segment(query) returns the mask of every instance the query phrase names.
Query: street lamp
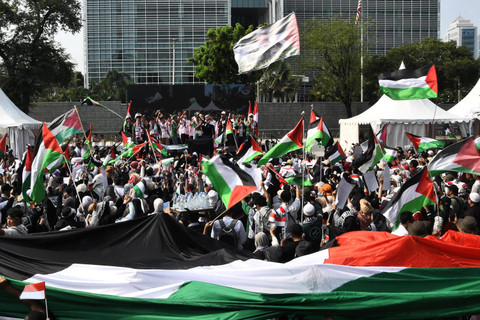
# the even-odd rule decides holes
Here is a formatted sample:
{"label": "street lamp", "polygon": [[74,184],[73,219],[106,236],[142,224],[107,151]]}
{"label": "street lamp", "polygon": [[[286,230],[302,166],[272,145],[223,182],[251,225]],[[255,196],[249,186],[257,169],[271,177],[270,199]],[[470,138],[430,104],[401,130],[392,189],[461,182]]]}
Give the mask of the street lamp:
{"label": "street lamp", "polygon": [[177,38],[173,38],[172,41],[173,41],[173,45],[172,56],[173,56],[172,63],[172,85],[175,85],[175,59],[176,55],[175,53],[175,49]]}

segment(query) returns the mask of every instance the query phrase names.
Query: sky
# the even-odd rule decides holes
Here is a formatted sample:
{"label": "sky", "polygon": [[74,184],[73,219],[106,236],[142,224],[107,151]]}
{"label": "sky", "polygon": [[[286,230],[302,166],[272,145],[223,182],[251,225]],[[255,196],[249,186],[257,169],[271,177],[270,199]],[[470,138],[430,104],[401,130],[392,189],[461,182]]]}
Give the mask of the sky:
{"label": "sky", "polygon": [[[477,28],[477,36],[480,32],[480,0],[440,0],[440,35],[442,38],[447,29],[449,24],[453,22],[460,15],[465,19],[470,20]],[[63,33],[63,32],[56,35],[55,39],[62,45],[71,56],[73,61],[76,65],[76,70],[84,73],[83,35],[83,29],[82,31],[74,35]]]}

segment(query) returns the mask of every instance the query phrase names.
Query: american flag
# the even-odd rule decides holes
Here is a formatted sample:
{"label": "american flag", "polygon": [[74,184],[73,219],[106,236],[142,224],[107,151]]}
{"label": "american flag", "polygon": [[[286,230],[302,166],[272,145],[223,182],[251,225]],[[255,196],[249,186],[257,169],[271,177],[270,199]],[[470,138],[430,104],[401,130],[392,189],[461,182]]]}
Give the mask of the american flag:
{"label": "american flag", "polygon": [[362,5],[362,0],[359,0],[358,3],[356,17],[355,24],[357,24],[360,18]]}

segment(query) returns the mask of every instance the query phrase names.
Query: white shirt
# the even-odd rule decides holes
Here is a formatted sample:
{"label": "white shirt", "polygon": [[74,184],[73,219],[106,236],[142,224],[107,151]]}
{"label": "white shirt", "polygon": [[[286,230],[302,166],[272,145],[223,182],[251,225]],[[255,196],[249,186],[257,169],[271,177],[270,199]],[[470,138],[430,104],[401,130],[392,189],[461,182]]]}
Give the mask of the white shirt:
{"label": "white shirt", "polygon": [[399,236],[403,236],[408,235],[408,231],[401,223],[396,230],[391,233],[392,234]]}

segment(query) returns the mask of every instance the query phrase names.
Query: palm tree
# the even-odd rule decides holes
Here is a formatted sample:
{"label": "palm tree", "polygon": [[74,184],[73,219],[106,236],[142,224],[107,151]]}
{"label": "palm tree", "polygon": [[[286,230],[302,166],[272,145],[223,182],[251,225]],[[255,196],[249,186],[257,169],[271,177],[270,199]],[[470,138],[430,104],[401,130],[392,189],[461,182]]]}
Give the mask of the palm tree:
{"label": "palm tree", "polygon": [[299,79],[298,79],[293,75],[290,64],[285,61],[279,61],[269,66],[264,72],[260,80],[260,90],[265,99],[271,101],[275,102],[279,100],[284,101],[292,100],[300,85]]}

